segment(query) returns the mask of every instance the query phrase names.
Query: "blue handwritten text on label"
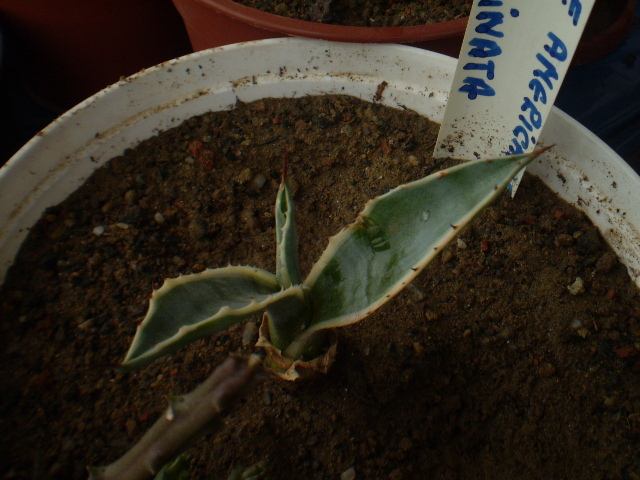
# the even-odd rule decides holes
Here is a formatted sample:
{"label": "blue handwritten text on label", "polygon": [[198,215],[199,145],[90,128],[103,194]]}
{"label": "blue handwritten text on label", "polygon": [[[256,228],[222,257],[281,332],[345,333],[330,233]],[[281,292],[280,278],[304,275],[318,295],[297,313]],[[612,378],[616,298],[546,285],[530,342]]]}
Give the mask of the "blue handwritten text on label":
{"label": "blue handwritten text on label", "polygon": [[573,17],[573,26],[577,26],[582,10],[581,0],[562,0],[562,5],[567,5],[569,2],[569,8],[568,12],[569,16]]}
{"label": "blue handwritten text on label", "polygon": [[536,104],[539,103],[543,105],[547,103],[547,90],[553,90],[555,81],[559,79],[558,71],[552,61],[565,62],[568,58],[568,50],[564,42],[552,32],[546,34],[552,43],[544,45],[545,54],[537,53],[536,58],[540,64],[540,68],[535,68],[532,73],[534,78],[529,83],[529,88],[533,93],[532,98],[525,96],[520,108],[524,114],[519,115],[520,124],[515,127],[512,132],[514,136],[512,143],[509,147],[509,154],[522,154],[529,148],[530,144],[536,144],[536,137],[530,134],[536,130],[540,129],[543,123],[543,118]]}
{"label": "blue handwritten text on label", "polygon": [[[495,39],[504,38],[504,33],[496,28],[504,23],[504,14],[498,11],[484,10],[476,14],[476,19],[483,22],[475,26],[475,32],[479,35],[468,42],[473,48],[468,52],[468,56],[479,59],[486,59],[490,57],[496,57],[502,54],[502,50]],[[484,75],[469,76],[464,79],[459,91],[467,94],[468,99],[473,100],[481,96],[496,96],[495,89],[487,82],[495,79],[495,62],[491,60],[484,61],[468,62],[463,66],[464,70],[480,72],[484,72]],[[479,0],[478,6],[487,8],[504,6],[501,0]]]}

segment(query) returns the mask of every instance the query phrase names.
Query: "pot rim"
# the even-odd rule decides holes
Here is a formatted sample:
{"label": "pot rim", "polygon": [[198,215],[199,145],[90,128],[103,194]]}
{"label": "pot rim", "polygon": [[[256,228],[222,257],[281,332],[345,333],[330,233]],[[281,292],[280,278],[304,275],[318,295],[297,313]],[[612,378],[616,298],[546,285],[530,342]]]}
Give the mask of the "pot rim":
{"label": "pot rim", "polygon": [[[457,59],[414,47],[398,45],[339,43],[288,37],[235,44],[194,53],[144,70],[109,87],[84,101],[60,117],[32,139],[0,169],[0,283],[30,227],[49,206],[57,204],[78,187],[99,165],[159,131],[176,126],[184,119],[207,111],[230,109],[239,101],[246,102],[265,97],[287,97],[326,93],[341,93],[372,100],[380,82],[388,82],[381,103],[397,108],[410,108],[438,122],[442,119]],[[635,282],[640,285],[640,178],[608,145],[554,106],[541,137],[542,144],[555,144],[554,150],[529,167],[529,171],[541,177],[555,192],[587,214],[622,260]]]}

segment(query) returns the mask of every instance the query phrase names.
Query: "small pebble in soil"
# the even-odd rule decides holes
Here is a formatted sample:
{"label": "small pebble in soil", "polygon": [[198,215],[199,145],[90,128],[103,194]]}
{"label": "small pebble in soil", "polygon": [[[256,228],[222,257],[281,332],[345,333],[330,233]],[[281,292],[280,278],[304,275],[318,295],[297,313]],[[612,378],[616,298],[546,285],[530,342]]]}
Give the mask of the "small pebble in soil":
{"label": "small pebble in soil", "polygon": [[577,277],[573,284],[572,284],[568,286],[567,287],[569,291],[572,295],[578,295],[585,292],[584,283],[584,282],[581,277]]}
{"label": "small pebble in soil", "polygon": [[605,274],[611,272],[615,268],[618,263],[617,257],[611,252],[607,252],[599,258],[596,264],[596,271],[601,274]]}
{"label": "small pebble in soil", "polygon": [[166,220],[163,214],[159,212],[156,212],[154,216],[154,220],[159,224],[161,224],[165,223]]}
{"label": "small pebble in soil", "polygon": [[498,338],[503,340],[507,340],[511,339],[514,335],[515,333],[514,329],[508,327],[501,331],[497,336]]}
{"label": "small pebble in soil", "polygon": [[347,469],[348,470],[343,471],[340,477],[340,480],[353,480],[356,478],[356,474],[354,466]]}
{"label": "small pebble in soil", "polygon": [[585,328],[580,328],[577,330],[577,334],[582,338],[586,338],[589,334],[589,331]]}
{"label": "small pebble in soil", "polygon": [[188,226],[188,232],[191,238],[194,240],[202,239],[206,237],[207,233],[207,226],[205,222],[201,219],[197,219],[190,222]]}
{"label": "small pebble in soil", "polygon": [[137,200],[137,194],[135,190],[128,190],[125,194],[124,196],[125,200],[128,204],[134,204]]}
{"label": "small pebble in soil", "polygon": [[608,333],[608,337],[611,341],[616,342],[620,341],[622,337],[621,333],[617,330],[613,330]]}
{"label": "small pebble in soil", "polygon": [[264,185],[266,182],[267,178],[264,174],[260,173],[256,174],[252,180],[253,186],[257,188],[257,189],[261,189]]}
{"label": "small pebble in soil", "polygon": [[573,330],[577,330],[583,327],[583,324],[581,320],[579,319],[573,319],[570,324],[570,328]]}
{"label": "small pebble in soil", "polygon": [[389,480],[402,480],[403,478],[403,474],[401,469],[399,468],[395,468],[389,475]]}
{"label": "small pebble in soil", "polygon": [[568,247],[573,245],[575,241],[575,240],[572,235],[564,234],[560,234],[555,237],[554,242],[557,247]]}
{"label": "small pebble in soil", "polygon": [[593,230],[588,230],[586,233],[578,232],[573,233],[575,238],[577,236],[576,242],[576,246],[579,252],[583,254],[591,254],[596,253],[601,246],[601,242],[598,235],[597,231]]}
{"label": "small pebble in soil", "polygon": [[418,342],[414,342],[413,344],[413,348],[415,352],[418,356],[422,356],[426,353],[426,349],[425,348],[422,344]]}
{"label": "small pebble in soil", "polygon": [[435,321],[439,319],[439,317],[438,313],[432,310],[427,310],[425,313],[425,317],[427,321]]}
{"label": "small pebble in soil", "polygon": [[421,301],[425,299],[425,293],[417,287],[416,287],[414,283],[411,283],[407,285],[407,291],[411,293],[415,301]]}
{"label": "small pebble in soil", "polygon": [[103,226],[98,226],[93,229],[93,233],[97,236],[101,236],[105,231],[105,227]]}
{"label": "small pebble in soil", "polygon": [[556,371],[556,367],[550,363],[545,363],[541,365],[540,366],[538,372],[541,377],[545,378],[549,378],[555,375]]}

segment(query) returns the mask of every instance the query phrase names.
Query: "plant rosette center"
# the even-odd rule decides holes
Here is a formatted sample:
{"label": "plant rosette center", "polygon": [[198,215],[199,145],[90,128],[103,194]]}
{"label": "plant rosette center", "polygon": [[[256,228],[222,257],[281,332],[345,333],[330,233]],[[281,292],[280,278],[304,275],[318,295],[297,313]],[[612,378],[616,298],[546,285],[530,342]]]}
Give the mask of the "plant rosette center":
{"label": "plant rosette center", "polygon": [[269,319],[267,314],[265,314],[259,329],[259,338],[255,346],[265,349],[266,356],[264,364],[266,369],[282,379],[291,381],[308,379],[321,374],[327,373],[334,361],[337,353],[337,336],[334,331],[329,331],[328,344],[324,343],[324,352],[318,356],[310,359],[301,358],[294,360],[284,355],[282,351],[276,347],[271,343],[269,329]]}

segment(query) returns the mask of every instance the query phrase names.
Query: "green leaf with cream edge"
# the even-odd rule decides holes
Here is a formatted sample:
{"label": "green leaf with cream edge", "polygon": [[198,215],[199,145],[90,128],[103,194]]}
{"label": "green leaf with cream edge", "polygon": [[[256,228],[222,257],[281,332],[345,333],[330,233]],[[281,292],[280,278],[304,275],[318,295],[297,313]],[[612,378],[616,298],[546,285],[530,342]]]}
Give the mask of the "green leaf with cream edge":
{"label": "green leaf with cream edge", "polygon": [[202,272],[166,280],[162,287],[153,293],[147,315],[140,325],[122,366],[126,369],[144,365],[159,357],[194,341],[226,329],[251,315],[264,310],[271,304],[293,296],[302,297],[302,287],[298,286],[282,291],[273,274],[267,271],[251,267],[237,266],[231,266],[217,269],[209,269]]}
{"label": "green leaf with cream edge", "polygon": [[369,201],[355,222],[330,239],[328,246],[305,280],[300,282],[292,198],[285,178],[279,190],[276,203],[277,266],[275,275],[257,268],[229,266],[167,280],[152,296],[148,313],[139,327],[130,349],[122,365],[124,369],[140,366],[191,342],[225,329],[259,311],[266,311],[271,344],[293,361],[303,356],[317,332],[356,323],[370,314],[408,285],[455,235],[500,194],[519,171],[546,149],[529,154],[467,162],[398,187],[381,196]]}

